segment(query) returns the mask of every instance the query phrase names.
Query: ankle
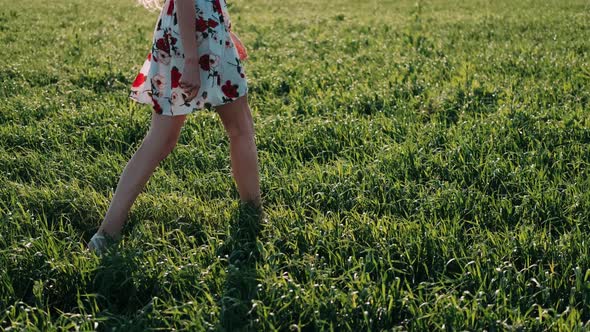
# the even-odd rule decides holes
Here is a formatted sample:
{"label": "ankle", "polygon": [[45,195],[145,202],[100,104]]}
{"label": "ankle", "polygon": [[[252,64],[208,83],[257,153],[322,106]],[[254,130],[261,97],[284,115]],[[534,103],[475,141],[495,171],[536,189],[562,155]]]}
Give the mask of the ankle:
{"label": "ankle", "polygon": [[240,198],[240,203],[243,205],[249,205],[251,206],[259,209],[262,208],[262,204],[263,204],[261,195],[259,194],[258,194],[255,196],[250,198],[244,199]]}
{"label": "ankle", "polygon": [[117,232],[111,231],[113,230],[108,231],[104,228],[99,228],[96,232],[97,235],[107,238],[111,241],[115,241],[116,242],[120,240],[121,236],[120,231],[119,233]]}
{"label": "ankle", "polygon": [[262,202],[258,197],[257,199],[244,201],[245,200],[240,200],[239,204],[240,208],[252,210],[260,214],[263,210]]}

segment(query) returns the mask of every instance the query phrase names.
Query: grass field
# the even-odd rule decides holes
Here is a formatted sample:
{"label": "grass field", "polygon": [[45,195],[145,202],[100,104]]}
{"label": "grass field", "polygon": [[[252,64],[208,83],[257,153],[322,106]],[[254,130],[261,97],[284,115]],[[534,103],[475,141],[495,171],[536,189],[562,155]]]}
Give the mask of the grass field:
{"label": "grass field", "polygon": [[257,136],[262,188],[269,224],[256,225],[239,216],[238,195],[231,176],[228,142],[217,114],[212,110],[189,114],[177,148],[160,165],[131,210],[122,243],[101,259],[83,249],[106,211],[121,172],[149,128],[151,109],[127,99],[129,88],[150,47],[156,15],[127,0],[3,1],[0,13],[0,279],[0,329],[27,330],[88,329],[130,331],[155,329],[299,331],[318,330],[590,330],[590,3],[586,1],[470,1],[236,0],[229,3],[234,28],[249,49],[250,59],[245,63]]}

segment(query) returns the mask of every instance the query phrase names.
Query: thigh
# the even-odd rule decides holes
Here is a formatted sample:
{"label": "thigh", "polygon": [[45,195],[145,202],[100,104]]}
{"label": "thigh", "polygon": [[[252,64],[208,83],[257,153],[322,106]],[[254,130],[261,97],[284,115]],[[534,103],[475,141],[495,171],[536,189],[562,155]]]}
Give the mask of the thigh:
{"label": "thigh", "polygon": [[234,101],[230,103],[222,105],[216,107],[216,111],[217,111],[228,135],[232,136],[235,135],[240,135],[245,133],[249,133],[253,131],[253,121],[247,98],[247,94],[238,98]]}
{"label": "thigh", "polygon": [[178,139],[182,127],[185,121],[187,115],[170,116],[159,114],[152,110],[151,126],[148,133],[157,137],[164,141],[169,140],[174,140]]}

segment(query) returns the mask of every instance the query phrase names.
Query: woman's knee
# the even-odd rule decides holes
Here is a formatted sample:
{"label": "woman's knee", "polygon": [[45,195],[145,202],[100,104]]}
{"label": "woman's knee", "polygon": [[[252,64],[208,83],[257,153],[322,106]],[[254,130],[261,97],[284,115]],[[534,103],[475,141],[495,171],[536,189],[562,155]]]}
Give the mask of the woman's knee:
{"label": "woman's knee", "polygon": [[230,104],[218,108],[218,112],[220,116],[227,135],[230,138],[249,137],[254,135],[254,126],[249,106],[245,97],[243,97],[238,100]]}
{"label": "woman's knee", "polygon": [[253,125],[252,120],[247,118],[243,118],[235,121],[230,124],[226,125],[226,135],[231,139],[238,139],[249,138],[254,136],[254,129]]}
{"label": "woman's knee", "polygon": [[162,159],[166,158],[175,148],[177,144],[178,140],[178,136],[176,136],[162,143],[163,144],[162,149]]}

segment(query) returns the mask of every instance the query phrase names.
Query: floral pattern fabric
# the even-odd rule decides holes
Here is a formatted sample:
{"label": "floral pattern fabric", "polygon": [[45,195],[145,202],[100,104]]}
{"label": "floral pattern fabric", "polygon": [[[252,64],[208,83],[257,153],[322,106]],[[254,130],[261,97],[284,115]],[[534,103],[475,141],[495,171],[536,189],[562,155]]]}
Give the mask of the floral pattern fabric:
{"label": "floral pattern fabric", "polygon": [[196,12],[196,35],[201,85],[196,97],[187,102],[186,94],[179,84],[184,67],[184,58],[185,54],[180,35],[174,0],[167,0],[160,13],[155,29],[151,48],[143,65],[131,86],[130,98],[140,103],[151,105],[156,113],[171,116],[187,114],[197,109],[209,108],[231,102],[247,93],[248,87],[242,61],[247,58],[247,52],[237,36],[231,30],[231,24],[225,0],[194,0]]}

